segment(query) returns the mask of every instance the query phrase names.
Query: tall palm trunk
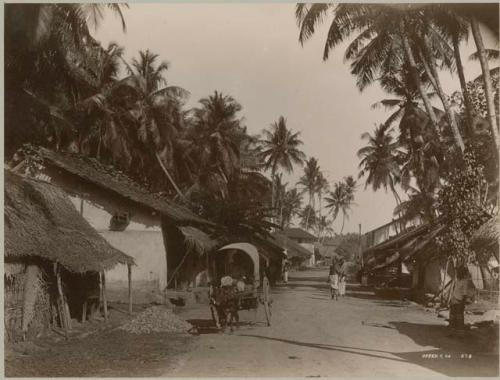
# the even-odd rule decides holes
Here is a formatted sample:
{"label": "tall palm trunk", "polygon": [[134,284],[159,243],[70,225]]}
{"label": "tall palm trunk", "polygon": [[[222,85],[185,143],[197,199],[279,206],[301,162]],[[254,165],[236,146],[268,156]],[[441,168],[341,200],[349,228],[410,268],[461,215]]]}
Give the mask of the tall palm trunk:
{"label": "tall palm trunk", "polygon": [[394,197],[396,201],[397,206],[396,206],[399,210],[398,214],[401,221],[400,227],[401,231],[405,230],[405,224],[403,221],[403,214],[401,210],[399,209],[401,204],[401,199],[395,188],[392,178],[390,180],[390,187]]}
{"label": "tall palm trunk", "polygon": [[271,204],[272,208],[274,208],[276,204],[277,199],[276,198],[276,179],[277,181],[276,174],[276,169],[274,166],[271,173],[272,177],[272,200]]}
{"label": "tall palm trunk", "polygon": [[[322,222],[322,211],[321,213],[322,207],[322,193],[321,188],[318,192],[318,202],[319,206],[318,211],[318,217],[321,224]],[[318,235],[318,242],[319,242],[321,237],[322,231],[322,226],[321,226],[317,229],[319,230]]]}
{"label": "tall palm trunk", "polygon": [[271,204],[272,213],[273,217],[272,216],[271,222],[273,222],[274,224],[275,219],[274,215],[275,209],[274,211],[275,203],[275,191],[276,171],[276,167],[274,164],[271,170],[272,184]]}
{"label": "tall palm trunk", "polygon": [[307,231],[309,227],[309,222],[310,218],[311,210],[313,203],[313,199],[314,195],[309,192],[309,205],[307,214],[306,219],[306,227],[305,225],[306,231]]}
{"label": "tall palm trunk", "polygon": [[155,155],[162,169],[167,177],[169,181],[172,185],[177,193],[181,198],[182,199],[187,201],[187,199],[183,193],[182,193],[178,187],[170,174],[162,161],[158,153],[156,152],[155,151]]}
{"label": "tall palm trunk", "polygon": [[343,211],[342,218],[342,224],[340,233],[341,235],[343,234],[343,230],[345,222],[345,214]]}
{"label": "tall palm trunk", "polygon": [[430,50],[430,45],[428,36],[424,36],[424,43],[422,47],[423,52],[422,61],[424,65],[424,69],[427,75],[431,79],[431,83],[438,95],[443,105],[453,135],[456,143],[462,152],[464,151],[465,147],[454,115],[446,95],[442,87],[437,68],[435,57]]}
{"label": "tall palm trunk", "polygon": [[488,62],[483,41],[478,22],[474,17],[470,20],[473,37],[476,45],[485,85],[485,95],[487,103],[488,118],[497,150],[497,153],[500,148],[499,134],[497,124],[494,102],[492,83]]}
{"label": "tall palm trunk", "polygon": [[422,84],[420,76],[418,73],[416,61],[410,46],[409,39],[405,33],[403,20],[400,25],[400,29],[403,47],[406,58],[410,66],[410,70],[412,74],[414,80],[425,108],[433,126],[438,136],[440,135],[437,119],[429,99]]}
{"label": "tall palm trunk", "polygon": [[457,70],[464,100],[467,121],[469,129],[472,128],[473,122],[473,109],[465,77],[463,64],[461,58],[460,54],[459,41],[459,36],[455,33],[452,38],[454,54]]}

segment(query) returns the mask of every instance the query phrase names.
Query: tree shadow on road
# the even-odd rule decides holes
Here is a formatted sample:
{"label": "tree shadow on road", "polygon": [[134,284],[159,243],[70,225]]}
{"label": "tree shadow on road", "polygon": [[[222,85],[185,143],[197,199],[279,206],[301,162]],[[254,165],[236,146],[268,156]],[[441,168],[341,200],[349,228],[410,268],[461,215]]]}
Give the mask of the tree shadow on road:
{"label": "tree shadow on road", "polygon": [[460,337],[452,336],[448,326],[442,325],[434,325],[396,321],[387,322],[388,324],[395,327],[399,333],[407,336],[420,346],[431,346],[453,351],[467,350],[471,351],[472,350],[478,351],[484,349],[475,337],[477,335],[472,331],[467,331]]}
{"label": "tree shadow on road", "polygon": [[[239,334],[241,336],[274,341],[305,347],[324,350],[333,351],[401,363],[411,363],[434,371],[449,376],[498,376],[498,356],[492,355],[475,355],[470,359],[464,359],[465,352],[459,350],[447,348],[439,348],[425,351],[403,352],[394,352],[381,350],[335,345],[301,342],[287,339],[268,337],[264,336]],[[404,330],[407,328],[400,325]],[[372,368],[375,372],[377,368]],[[413,327],[411,327],[413,333]]]}
{"label": "tree shadow on road", "polygon": [[397,354],[402,358],[444,373],[450,376],[498,376],[499,372],[499,363],[498,352],[483,353],[486,348],[483,343],[476,339],[477,335],[470,330],[460,337],[450,335],[449,327],[441,325],[433,325],[416,323],[393,321],[388,324],[393,326],[397,329],[399,333],[407,336],[420,346],[435,347],[438,349],[421,353],[423,352],[411,352]]}
{"label": "tree shadow on road", "polygon": [[337,351],[359,355],[372,357],[377,358],[403,362],[403,360],[396,358],[392,358],[387,356],[374,354],[376,353],[383,354],[393,354],[390,352],[381,350],[367,349],[345,346],[312,343],[302,342],[286,339],[269,337],[265,336],[244,334],[239,334],[239,336],[249,337],[262,339],[282,342],[299,346],[319,349],[326,350]]}

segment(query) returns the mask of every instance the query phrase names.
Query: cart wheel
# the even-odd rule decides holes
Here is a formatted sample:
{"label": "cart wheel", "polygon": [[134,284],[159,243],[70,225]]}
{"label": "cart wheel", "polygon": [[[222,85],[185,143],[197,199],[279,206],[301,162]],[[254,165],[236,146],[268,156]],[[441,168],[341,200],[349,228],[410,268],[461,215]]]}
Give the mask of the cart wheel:
{"label": "cart wheel", "polygon": [[270,326],[271,324],[271,310],[270,305],[268,301],[264,301],[264,308],[267,324],[267,326]]}
{"label": "cart wheel", "polygon": [[268,281],[264,281],[263,286],[263,301],[267,324],[269,327],[271,324],[271,311],[270,290],[269,283]]}

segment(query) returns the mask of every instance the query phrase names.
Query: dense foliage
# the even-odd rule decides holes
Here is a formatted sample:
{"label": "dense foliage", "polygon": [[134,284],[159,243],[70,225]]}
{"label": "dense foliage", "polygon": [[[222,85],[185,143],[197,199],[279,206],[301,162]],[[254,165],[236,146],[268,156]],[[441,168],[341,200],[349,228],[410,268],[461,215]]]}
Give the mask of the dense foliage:
{"label": "dense foliage", "polygon": [[471,238],[476,230],[490,218],[492,209],[488,202],[488,187],[484,175],[484,168],[477,160],[472,152],[467,152],[459,166],[451,172],[447,182],[441,189],[438,196],[437,207],[439,212],[446,221],[446,230],[438,236],[436,240],[441,251],[447,256],[452,256],[459,262],[465,262],[476,259],[474,252],[470,247]]}

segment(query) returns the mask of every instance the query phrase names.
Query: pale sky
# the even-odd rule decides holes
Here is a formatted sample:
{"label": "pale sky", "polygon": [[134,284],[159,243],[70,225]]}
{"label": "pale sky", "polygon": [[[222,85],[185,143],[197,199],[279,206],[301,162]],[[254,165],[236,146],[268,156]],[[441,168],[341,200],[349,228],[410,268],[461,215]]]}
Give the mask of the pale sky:
{"label": "pale sky", "polygon": [[[282,115],[286,118],[288,127],[295,131],[301,131],[304,153],[317,159],[330,184],[350,174],[357,178],[358,166],[357,150],[363,146],[360,134],[373,131],[375,124],[383,122],[389,114],[382,110],[371,110],[371,104],[387,97],[375,84],[360,94],[355,85],[355,79],[349,72],[349,65],[342,62],[345,46],[339,46],[331,55],[329,61],[323,63],[322,54],[326,31],[325,26],[302,48],[298,41],[298,31],[294,14],[295,4],[272,3],[268,4],[172,4],[130,4],[130,8],[124,11],[127,27],[127,33],[122,32],[120,22],[113,16],[108,16],[94,35],[105,46],[112,40],[125,47],[125,58],[129,60],[138,55],[138,51],[149,49],[171,64],[167,77],[169,84],[178,85],[190,91],[191,95],[188,106],[195,106],[198,100],[217,90],[234,97],[243,107],[242,113],[250,133],[258,133]],[[364,180],[360,179],[355,204],[343,232],[357,232],[359,222],[365,232],[391,220],[395,202],[391,192],[364,190]],[[480,74],[479,62],[469,62],[467,58],[475,49],[472,37],[469,44],[462,47],[462,57],[466,67],[466,76],[469,81]],[[458,79],[443,73],[445,90],[451,92],[459,88]],[[291,186],[296,183],[302,172],[298,166],[287,180]],[[334,224],[335,231],[340,232],[341,217]]]}

